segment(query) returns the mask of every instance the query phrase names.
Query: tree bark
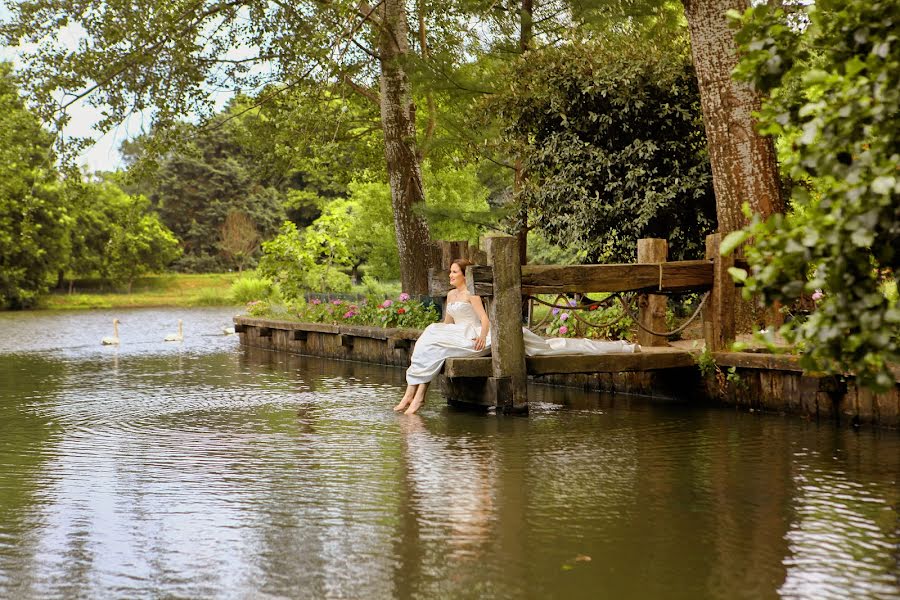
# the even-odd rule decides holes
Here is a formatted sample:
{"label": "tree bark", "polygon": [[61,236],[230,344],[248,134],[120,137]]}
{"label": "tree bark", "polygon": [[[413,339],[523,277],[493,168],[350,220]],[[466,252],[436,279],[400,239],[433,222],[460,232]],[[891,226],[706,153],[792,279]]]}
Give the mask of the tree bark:
{"label": "tree bark", "polygon": [[746,10],[750,0],[683,0],[691,37],[693,62],[697,75],[712,170],[719,232],[726,233],[742,228],[747,222],[741,210],[742,204],[747,201],[753,211],[764,216],[782,212],[784,207],[773,140],[757,133],[752,113],[760,109],[760,95],[747,84],[735,81],[731,76],[738,59],[732,30],[725,15],[728,9]]}
{"label": "tree bark", "polygon": [[408,26],[406,8],[402,0],[384,0],[379,7],[380,18],[379,47],[381,72],[380,81],[380,109],[396,236],[398,246],[402,288],[406,293],[423,295],[428,293],[427,260],[430,255],[430,237],[427,223],[414,209],[424,202],[424,190],[416,146],[415,109],[411,93],[411,85],[403,64],[408,51]]}

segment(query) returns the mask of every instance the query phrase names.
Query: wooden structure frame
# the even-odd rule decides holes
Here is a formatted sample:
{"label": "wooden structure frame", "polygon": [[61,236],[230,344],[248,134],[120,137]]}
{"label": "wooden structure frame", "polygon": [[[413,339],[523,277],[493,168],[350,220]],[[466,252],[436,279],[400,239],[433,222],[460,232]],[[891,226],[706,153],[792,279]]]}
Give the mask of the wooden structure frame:
{"label": "wooden structure frame", "polygon": [[433,269],[430,274],[431,296],[444,297],[449,289],[446,271],[454,258],[486,259],[487,264],[473,264],[465,271],[469,292],[487,299],[493,349],[490,357],[447,360],[441,380],[442,389],[449,399],[490,406],[506,413],[527,412],[526,376],[556,373],[587,373],[641,371],[691,367],[696,363],[690,352],[669,347],[665,338],[642,330],[638,341],[643,347],[642,353],[593,356],[568,355],[525,358],[522,331],[522,297],[537,294],[612,292],[639,292],[639,322],[647,331],[665,330],[665,293],[710,292],[702,315],[706,347],[711,351],[724,350],[734,339],[734,309],[735,286],[727,270],[735,263],[733,258],[719,256],[720,233],[707,237],[707,260],[667,262],[667,241],[654,239],[639,240],[637,264],[551,265],[520,265],[518,240],[510,236],[487,237],[484,256],[474,255],[465,242],[440,242],[441,270]]}

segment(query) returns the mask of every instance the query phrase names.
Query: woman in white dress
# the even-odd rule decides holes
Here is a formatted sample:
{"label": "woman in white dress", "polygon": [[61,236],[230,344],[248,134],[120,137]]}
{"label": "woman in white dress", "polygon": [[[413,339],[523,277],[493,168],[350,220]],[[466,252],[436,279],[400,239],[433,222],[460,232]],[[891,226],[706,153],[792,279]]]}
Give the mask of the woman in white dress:
{"label": "woman in white dress", "polygon": [[415,343],[411,363],[406,375],[408,387],[401,401],[394,407],[394,411],[403,411],[407,414],[413,414],[420,408],[429,384],[440,371],[447,358],[480,356],[487,353],[489,345],[489,321],[480,296],[470,295],[466,287],[465,270],[470,263],[463,259],[457,259],[451,264],[449,277],[452,289],[448,292],[443,322],[429,325]]}
{"label": "woman in white dress", "polygon": [[[406,375],[408,386],[403,397],[393,410],[413,414],[421,407],[429,384],[438,374],[447,358],[483,356],[489,352],[490,340],[489,321],[480,296],[470,295],[466,287],[465,272],[470,261],[458,258],[450,266],[450,282],[452,289],[448,292],[444,322],[429,325],[415,343],[411,363]],[[640,352],[640,346],[622,341],[600,341],[577,338],[558,338],[544,339],[523,327],[525,352],[526,356],[576,354],[603,354]]]}

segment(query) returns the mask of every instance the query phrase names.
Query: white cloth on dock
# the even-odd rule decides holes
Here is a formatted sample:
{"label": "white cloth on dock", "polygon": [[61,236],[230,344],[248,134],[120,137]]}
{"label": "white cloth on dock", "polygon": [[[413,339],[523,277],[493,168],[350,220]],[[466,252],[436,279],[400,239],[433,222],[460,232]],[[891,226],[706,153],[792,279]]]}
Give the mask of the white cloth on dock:
{"label": "white cloth on dock", "polygon": [[[454,323],[437,323],[429,325],[416,341],[406,378],[409,385],[431,382],[439,372],[447,358],[477,357],[489,354],[490,334],[486,338],[485,348],[480,351],[474,350],[474,342],[481,332],[481,322],[470,302],[451,302],[445,307]],[[623,353],[632,353],[636,351],[637,345],[621,341],[601,341],[579,338],[556,338],[544,339],[523,327],[523,334],[526,356],[541,356],[575,354],[580,355]]]}

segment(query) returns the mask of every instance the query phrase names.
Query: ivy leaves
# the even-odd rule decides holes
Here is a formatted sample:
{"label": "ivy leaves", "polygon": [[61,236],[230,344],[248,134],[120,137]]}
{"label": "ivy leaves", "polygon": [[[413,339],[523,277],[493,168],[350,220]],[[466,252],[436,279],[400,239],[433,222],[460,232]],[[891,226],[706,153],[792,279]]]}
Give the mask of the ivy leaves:
{"label": "ivy leaves", "polygon": [[[900,255],[900,68],[900,6],[893,2],[819,0],[816,4],[791,15],[759,5],[742,16],[743,28],[737,37],[744,55],[736,74],[772,95],[759,117],[762,130],[790,144],[782,163],[795,186],[792,192],[793,213],[763,221],[756,217],[743,235],[754,238],[746,253],[752,268],[742,275],[747,294],[759,294],[767,301],[791,302],[802,294],[824,289],[825,296],[807,322],[786,324],[782,333],[805,350],[803,361],[806,368],[832,372],[854,371],[862,383],[883,390],[895,384],[887,364],[900,361],[900,311],[884,290],[889,282],[896,286]],[[737,235],[727,241],[731,245],[744,241]]]}

